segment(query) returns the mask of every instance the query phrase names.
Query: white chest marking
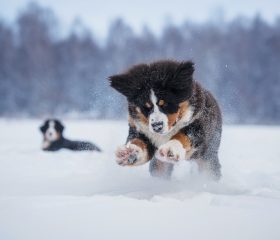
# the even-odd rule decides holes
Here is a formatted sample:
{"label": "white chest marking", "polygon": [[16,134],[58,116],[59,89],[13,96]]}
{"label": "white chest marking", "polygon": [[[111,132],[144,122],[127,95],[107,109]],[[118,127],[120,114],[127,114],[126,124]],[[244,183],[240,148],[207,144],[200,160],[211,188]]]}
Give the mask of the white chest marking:
{"label": "white chest marking", "polygon": [[55,123],[54,121],[50,121],[49,124],[48,128],[45,133],[45,139],[50,142],[55,141],[59,138],[59,135],[55,128]]}
{"label": "white chest marking", "polygon": [[139,121],[135,121],[136,127],[138,131],[142,133],[157,147],[158,147],[167,142],[177,133],[178,133],[179,130],[188,125],[195,119],[191,118],[193,117],[193,108],[190,106],[188,110],[182,118],[165,134],[158,134],[154,132],[150,131],[149,126],[146,125]]}

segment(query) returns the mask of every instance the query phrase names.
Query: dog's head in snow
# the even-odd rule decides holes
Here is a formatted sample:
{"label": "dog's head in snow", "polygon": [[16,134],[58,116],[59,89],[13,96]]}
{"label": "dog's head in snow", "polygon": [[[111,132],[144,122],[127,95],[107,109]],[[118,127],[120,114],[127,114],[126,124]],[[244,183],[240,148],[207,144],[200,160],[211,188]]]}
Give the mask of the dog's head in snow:
{"label": "dog's head in snow", "polygon": [[189,61],[184,62],[168,61],[159,61],[149,64],[140,64],[131,68],[126,72],[122,74],[109,77],[112,87],[124,95],[127,99],[129,103],[130,117],[136,119],[149,128],[149,132],[164,135],[171,131],[178,121],[186,114],[189,109],[189,100],[192,95],[193,87],[193,80],[194,64]]}
{"label": "dog's head in snow", "polygon": [[47,119],[44,123],[40,128],[40,130],[42,133],[44,138],[44,142],[48,142],[49,143],[54,142],[58,140],[62,137],[62,132],[63,134],[64,127],[60,121],[56,119]]}

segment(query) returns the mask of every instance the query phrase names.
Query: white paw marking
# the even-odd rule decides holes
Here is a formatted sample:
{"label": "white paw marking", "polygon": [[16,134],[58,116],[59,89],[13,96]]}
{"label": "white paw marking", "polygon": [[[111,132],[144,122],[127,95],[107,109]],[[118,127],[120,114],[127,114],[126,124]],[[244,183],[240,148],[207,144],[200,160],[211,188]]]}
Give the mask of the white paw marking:
{"label": "white paw marking", "polygon": [[124,166],[134,166],[143,164],[148,161],[147,153],[148,152],[144,151],[138,146],[137,145],[128,143],[126,145],[118,147],[115,154],[116,154],[116,160],[119,165]]}
{"label": "white paw marking", "polygon": [[50,146],[50,142],[48,141],[43,141],[42,148],[42,149],[46,149]]}
{"label": "white paw marking", "polygon": [[160,146],[156,154],[156,158],[160,159],[159,160],[164,162],[175,163],[182,160],[185,160],[186,156],[186,150],[184,149],[182,144],[177,140],[173,139],[164,144]]}

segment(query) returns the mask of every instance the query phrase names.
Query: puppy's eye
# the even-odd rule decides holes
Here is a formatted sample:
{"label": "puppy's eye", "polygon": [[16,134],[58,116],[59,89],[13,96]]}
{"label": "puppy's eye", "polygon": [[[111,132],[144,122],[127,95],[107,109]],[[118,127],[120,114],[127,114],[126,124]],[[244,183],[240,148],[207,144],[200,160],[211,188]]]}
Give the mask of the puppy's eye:
{"label": "puppy's eye", "polygon": [[148,101],[147,103],[146,101],[145,106],[147,109],[151,109],[152,107],[152,106]]}
{"label": "puppy's eye", "polygon": [[158,104],[158,105],[162,107],[165,107],[169,104],[163,100],[160,100]]}

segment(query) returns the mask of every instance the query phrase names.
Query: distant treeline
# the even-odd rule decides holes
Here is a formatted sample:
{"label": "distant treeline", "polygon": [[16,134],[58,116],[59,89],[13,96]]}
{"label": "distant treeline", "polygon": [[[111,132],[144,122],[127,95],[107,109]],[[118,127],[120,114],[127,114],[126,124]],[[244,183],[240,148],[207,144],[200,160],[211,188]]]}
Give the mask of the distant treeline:
{"label": "distant treeline", "polygon": [[195,77],[214,93],[221,104],[225,120],[232,123],[280,123],[280,18],[273,23],[268,23],[259,16],[252,19],[238,18],[228,23],[215,21],[201,24],[186,22],[178,26],[170,23],[163,28],[161,34],[155,34],[146,26],[141,33],[135,33],[131,27],[121,19],[115,19],[109,28],[107,37],[104,41],[96,40],[90,31],[80,22],[76,22],[69,33],[62,36],[58,27],[59,23],[51,10],[43,8],[35,4],[29,4],[24,11],[19,13],[16,21],[12,26],[0,19],[0,116],[26,116],[39,117],[49,115],[62,115],[76,112],[80,115],[84,115],[99,118],[124,118],[126,114],[126,103],[124,98],[110,88],[106,77],[124,70],[132,64],[166,58],[170,59],[185,60],[192,59],[196,65]]}

